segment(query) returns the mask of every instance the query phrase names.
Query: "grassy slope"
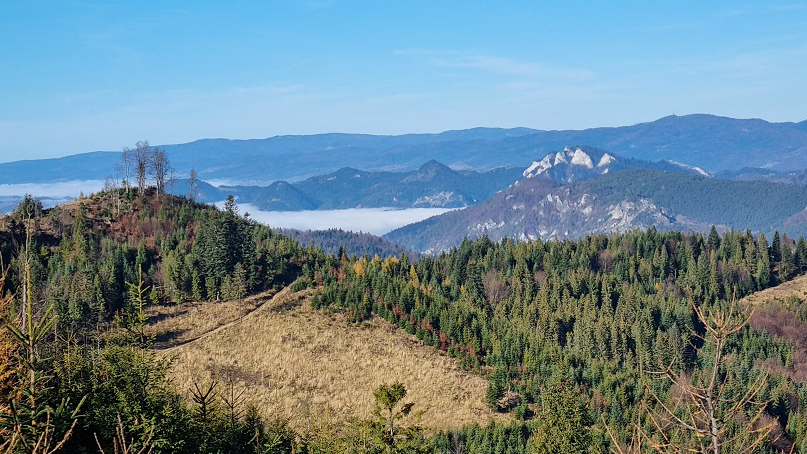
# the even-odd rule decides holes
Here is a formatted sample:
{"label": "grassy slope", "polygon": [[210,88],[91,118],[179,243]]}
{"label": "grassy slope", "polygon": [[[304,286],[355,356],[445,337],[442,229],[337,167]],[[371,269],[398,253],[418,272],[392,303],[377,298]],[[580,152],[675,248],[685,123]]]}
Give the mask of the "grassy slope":
{"label": "grassy slope", "polygon": [[[380,384],[400,380],[407,386],[407,401],[415,402],[415,410],[426,410],[420,423],[431,429],[455,428],[473,422],[485,423],[496,417],[484,405],[487,380],[462,370],[457,361],[421,343],[414,337],[379,319],[360,325],[350,324],[338,314],[327,314],[313,310],[310,306],[307,293],[294,293],[287,288],[239,320],[233,303],[209,303],[184,311],[180,309],[168,324],[163,318],[161,330],[173,330],[190,342],[165,350],[166,354],[176,355],[173,377],[179,391],[191,389],[195,380],[202,386],[214,379],[223,384],[231,380],[264,415],[290,418],[292,426],[303,429],[314,420],[325,420],[326,424],[348,416],[368,417],[371,411],[372,391]],[[209,323],[215,312],[227,318],[224,326]],[[214,330],[203,334],[205,328]]]}
{"label": "grassy slope", "polygon": [[273,290],[269,290],[260,294],[249,296],[240,302],[234,301],[225,301],[212,303],[206,302],[186,302],[175,304],[152,306],[148,308],[148,322],[147,332],[155,337],[154,347],[159,350],[171,348],[187,343],[209,334],[213,331],[236,322],[272,299],[277,292]]}
{"label": "grassy slope", "polygon": [[789,296],[794,296],[802,300],[807,300],[807,274],[796,277],[789,281],[783,283],[777,286],[753,293],[742,299],[742,302],[755,306],[763,306],[767,304],[778,303],[783,303]]}
{"label": "grassy slope", "polygon": [[792,364],[785,366],[770,361],[765,364],[766,368],[774,373],[780,372],[797,381],[807,382],[807,275],[801,275],[791,280],[770,288],[749,295],[740,301],[746,305],[755,308],[749,324],[754,328],[765,330],[778,337],[784,339],[793,345],[793,351]]}

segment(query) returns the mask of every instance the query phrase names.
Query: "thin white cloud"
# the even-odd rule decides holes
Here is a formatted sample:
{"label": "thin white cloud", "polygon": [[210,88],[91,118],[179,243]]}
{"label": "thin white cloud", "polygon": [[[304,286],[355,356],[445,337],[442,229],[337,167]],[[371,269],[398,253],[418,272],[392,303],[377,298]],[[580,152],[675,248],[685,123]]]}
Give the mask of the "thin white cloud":
{"label": "thin white cloud", "polygon": [[709,81],[725,82],[726,78],[739,78],[752,79],[759,84],[771,80],[776,80],[784,76],[790,76],[802,70],[801,63],[807,56],[807,46],[800,45],[761,51],[735,52],[722,55],[709,57],[643,60],[633,60],[621,62],[621,66],[636,77],[645,80],[645,75],[650,71],[662,71],[666,74],[674,74],[678,76],[693,77],[705,83]]}
{"label": "thin white cloud", "polygon": [[552,65],[547,65],[532,61],[521,60],[508,57],[450,51],[444,51],[421,49],[407,49],[396,51],[395,54],[414,56],[423,58],[434,66],[450,68],[467,68],[500,75],[522,77],[558,78],[562,79],[587,80],[595,77],[594,72],[584,69],[559,67]]}

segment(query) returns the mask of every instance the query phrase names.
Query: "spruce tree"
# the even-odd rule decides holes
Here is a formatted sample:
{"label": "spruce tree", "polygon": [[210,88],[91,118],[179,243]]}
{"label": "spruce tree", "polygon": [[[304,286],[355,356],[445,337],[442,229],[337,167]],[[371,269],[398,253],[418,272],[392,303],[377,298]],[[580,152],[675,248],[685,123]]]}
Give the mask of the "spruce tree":
{"label": "spruce tree", "polygon": [[807,270],[807,242],[803,236],[800,236],[796,246],[795,256],[794,259],[795,263],[798,268],[798,272],[802,272]]}
{"label": "spruce tree", "polygon": [[721,240],[719,235],[714,225],[712,225],[709,234],[707,243],[710,250],[715,251],[720,247]]}
{"label": "spruce tree", "polygon": [[776,263],[780,263],[782,255],[781,254],[781,241],[780,236],[778,231],[775,231],[770,248],[770,258],[771,262]]}
{"label": "spruce tree", "polygon": [[579,396],[569,384],[559,383],[550,386],[541,394],[542,410],[533,434],[533,441],[531,452],[537,454],[586,454],[591,451],[592,439],[590,428],[594,422],[587,408],[580,399]]}
{"label": "spruce tree", "polygon": [[758,242],[759,255],[758,256],[756,273],[758,289],[763,289],[767,287],[771,284],[771,278],[772,276],[768,250],[768,244],[766,239],[764,233],[761,233]]}

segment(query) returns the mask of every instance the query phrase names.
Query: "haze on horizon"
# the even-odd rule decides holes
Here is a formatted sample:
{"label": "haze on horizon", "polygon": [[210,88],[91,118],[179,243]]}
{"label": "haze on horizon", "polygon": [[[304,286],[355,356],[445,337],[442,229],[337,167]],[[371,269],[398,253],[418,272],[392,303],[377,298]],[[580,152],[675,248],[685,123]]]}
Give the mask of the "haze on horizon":
{"label": "haze on horizon", "polygon": [[156,144],[181,143],[207,137],[260,138],[277,135],[346,132],[381,134],[432,132],[480,126],[573,129],[634,124],[673,114],[703,113],[775,121],[804,121],[807,91],[800,89],[807,75],[807,5],[793,1],[709,2],[683,1],[669,4],[587,2],[544,4],[521,1],[502,6],[484,2],[400,4],[330,0],[265,2],[131,2],[91,0],[54,2],[18,1],[0,3],[0,60],[4,68],[0,76],[0,162],[56,156],[95,150],[116,150],[145,138]]}

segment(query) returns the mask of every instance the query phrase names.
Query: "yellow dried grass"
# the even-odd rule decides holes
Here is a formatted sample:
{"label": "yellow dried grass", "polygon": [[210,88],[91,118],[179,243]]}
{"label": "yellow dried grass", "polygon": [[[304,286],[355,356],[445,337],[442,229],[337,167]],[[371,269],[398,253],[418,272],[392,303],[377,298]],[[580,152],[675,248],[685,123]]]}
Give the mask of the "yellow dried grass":
{"label": "yellow dried grass", "polygon": [[[456,360],[422,343],[415,337],[378,318],[359,325],[350,323],[338,314],[327,314],[310,308],[308,292],[293,293],[287,288],[240,320],[230,316],[229,322],[187,343],[165,350],[165,354],[175,356],[172,378],[180,390],[189,390],[195,381],[203,385],[213,380],[223,383],[233,382],[264,416],[286,418],[298,429],[310,428],[312,421],[320,425],[336,424],[348,417],[369,417],[372,407],[372,392],[382,383],[402,381],[408,390],[406,401],[415,402],[415,410],[425,410],[420,424],[429,429],[450,429],[474,422],[485,424],[498,416],[488,410],[484,402],[488,380],[462,370]],[[234,303],[206,303],[175,317],[162,325],[161,329],[180,329],[181,325],[192,327],[187,339],[199,336],[200,326],[212,326],[212,321],[199,322],[198,317],[210,318],[216,312],[227,313],[226,307]],[[226,304],[221,308],[208,308],[220,304]]]}
{"label": "yellow dried grass", "polygon": [[807,300],[807,275],[802,275],[779,285],[750,294],[740,300],[741,303],[753,306],[761,306],[771,302],[777,301],[784,302],[787,297],[794,296],[798,297],[802,301]]}

